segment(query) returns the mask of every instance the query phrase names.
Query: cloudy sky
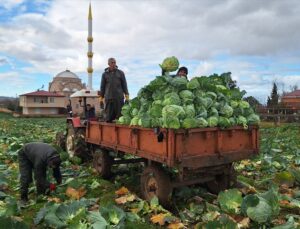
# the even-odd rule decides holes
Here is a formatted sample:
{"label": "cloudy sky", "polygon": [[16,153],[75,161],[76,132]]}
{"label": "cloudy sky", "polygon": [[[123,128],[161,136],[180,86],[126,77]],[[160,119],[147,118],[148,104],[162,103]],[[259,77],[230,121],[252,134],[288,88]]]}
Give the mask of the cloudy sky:
{"label": "cloudy sky", "polygon": [[[138,90],[160,73],[159,63],[167,56],[177,56],[181,64],[189,67],[189,77],[226,72],[230,71],[240,87],[264,103],[271,90],[272,84],[276,80],[280,91],[288,91],[294,85],[300,85],[300,4],[298,0],[272,0],[267,1],[255,0],[248,1],[234,0],[143,0],[92,0],[94,49],[94,68],[93,87],[98,90],[102,72],[107,66],[107,57],[116,57],[119,68],[125,72],[131,96],[135,96]],[[0,0],[0,96],[14,96],[33,91],[44,85],[48,90],[48,84],[57,73],[69,69],[78,75],[86,83],[87,56],[87,20],[89,0]]]}

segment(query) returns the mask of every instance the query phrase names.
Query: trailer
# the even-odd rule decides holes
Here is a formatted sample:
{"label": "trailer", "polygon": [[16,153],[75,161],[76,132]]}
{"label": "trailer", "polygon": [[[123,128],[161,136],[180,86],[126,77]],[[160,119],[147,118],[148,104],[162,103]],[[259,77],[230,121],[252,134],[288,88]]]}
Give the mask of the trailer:
{"label": "trailer", "polygon": [[[117,125],[119,124],[94,121],[89,121],[86,127],[85,140],[92,152],[94,167],[103,178],[109,178],[111,174],[111,168],[113,164],[117,164],[137,162],[144,162],[145,166],[140,179],[142,196],[147,200],[151,200],[153,196],[157,196],[160,202],[166,206],[171,196],[173,188],[185,185],[189,185],[201,183],[205,183],[211,191],[216,192],[229,188],[236,182],[236,178],[233,166],[233,163],[241,160],[250,158],[258,154],[259,146],[259,134],[257,126],[250,126],[246,129],[239,126],[225,129],[215,128],[173,129],[155,128],[144,128],[137,126]],[[124,155],[134,155],[129,159],[125,159]],[[112,156],[111,152],[114,152],[116,156]]]}

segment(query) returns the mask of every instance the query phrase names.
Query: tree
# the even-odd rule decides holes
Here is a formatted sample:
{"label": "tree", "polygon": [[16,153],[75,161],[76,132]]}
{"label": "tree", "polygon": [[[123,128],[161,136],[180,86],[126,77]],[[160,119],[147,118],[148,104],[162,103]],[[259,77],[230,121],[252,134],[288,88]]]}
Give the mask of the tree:
{"label": "tree", "polygon": [[256,98],[252,96],[249,96],[243,99],[246,100],[251,106],[252,107],[256,107],[261,105],[261,104]]}
{"label": "tree", "polygon": [[[279,101],[278,89],[276,84],[274,81],[272,91],[271,90],[271,95],[268,99],[268,106],[277,106]],[[270,102],[269,100],[270,98]]]}

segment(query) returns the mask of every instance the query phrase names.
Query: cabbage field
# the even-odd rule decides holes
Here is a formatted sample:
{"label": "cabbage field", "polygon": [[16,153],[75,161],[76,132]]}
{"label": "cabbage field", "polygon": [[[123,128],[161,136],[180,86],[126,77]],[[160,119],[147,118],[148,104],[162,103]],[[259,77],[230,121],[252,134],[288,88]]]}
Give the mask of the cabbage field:
{"label": "cabbage field", "polygon": [[36,196],[34,184],[30,189],[30,203],[24,208],[19,208],[19,192],[17,152],[24,143],[34,141],[43,141],[49,143],[53,143],[57,132],[65,130],[65,119],[31,118],[14,118],[8,115],[0,114],[0,228],[135,228],[226,228],[230,229],[241,228],[264,228],[287,229],[298,228],[300,217],[300,153],[299,126],[295,124],[286,124],[276,127],[269,123],[262,123],[260,130],[260,155],[250,160],[245,160],[235,164],[240,187],[227,190],[216,195],[208,192],[205,186],[195,186],[179,188],[174,191],[170,207],[166,209],[159,205],[158,199],[154,198],[148,203],[140,198],[139,184],[139,177],[143,169],[142,165],[120,165],[114,168],[114,177],[108,181],[101,179],[89,163],[78,165],[76,160],[69,160],[64,152],[59,150],[64,160],[62,166],[63,182],[51,196]]}

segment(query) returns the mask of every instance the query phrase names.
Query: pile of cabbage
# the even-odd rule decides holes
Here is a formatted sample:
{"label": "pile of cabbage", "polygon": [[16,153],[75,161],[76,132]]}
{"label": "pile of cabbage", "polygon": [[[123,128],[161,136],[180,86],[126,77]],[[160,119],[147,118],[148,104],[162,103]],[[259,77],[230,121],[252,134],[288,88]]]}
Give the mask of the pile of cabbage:
{"label": "pile of cabbage", "polygon": [[207,77],[206,76],[196,77],[189,81],[185,78],[166,76],[159,76],[141,89],[136,97],[129,102],[129,104],[124,105],[121,112],[122,116],[118,119],[117,123],[120,124],[150,128],[158,127],[178,129],[215,127],[226,128],[239,125],[246,128],[250,125],[254,125],[259,123],[259,117],[250,106],[248,102],[242,99],[246,92],[236,87],[235,83],[231,78],[231,73],[224,73],[220,75],[215,74]]}

